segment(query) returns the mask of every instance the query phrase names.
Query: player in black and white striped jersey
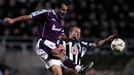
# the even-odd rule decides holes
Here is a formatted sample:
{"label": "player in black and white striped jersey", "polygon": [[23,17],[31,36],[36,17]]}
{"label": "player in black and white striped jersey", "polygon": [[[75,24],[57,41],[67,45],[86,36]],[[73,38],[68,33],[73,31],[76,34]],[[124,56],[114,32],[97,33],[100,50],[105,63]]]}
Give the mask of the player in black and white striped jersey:
{"label": "player in black and white striped jersey", "polygon": [[[83,65],[81,63],[81,59],[87,51],[88,50],[90,49],[88,48],[94,48],[99,47],[103,45],[107,42],[113,40],[111,39],[115,38],[116,34],[111,35],[105,39],[101,40],[97,42],[89,42],[81,41],[80,38],[81,34],[81,30],[80,27],[76,26],[74,26],[70,28],[69,33],[68,40],[67,38],[64,42],[63,40],[62,42],[64,46],[66,55],[70,58],[68,59],[70,59],[74,62],[76,63],[74,64]],[[92,63],[90,64],[89,64],[86,66],[87,68],[92,66],[94,64]]]}
{"label": "player in black and white striped jersey", "polygon": [[[80,41],[73,41],[69,40],[67,41],[63,41],[63,44],[65,48],[66,55],[72,60],[74,60],[72,61],[79,65],[81,65],[81,57],[83,57],[83,56],[86,52],[88,47],[89,49],[90,47],[90,46],[92,43],[86,42],[82,41],[84,42]],[[89,45],[89,44],[90,44],[90,45]]]}

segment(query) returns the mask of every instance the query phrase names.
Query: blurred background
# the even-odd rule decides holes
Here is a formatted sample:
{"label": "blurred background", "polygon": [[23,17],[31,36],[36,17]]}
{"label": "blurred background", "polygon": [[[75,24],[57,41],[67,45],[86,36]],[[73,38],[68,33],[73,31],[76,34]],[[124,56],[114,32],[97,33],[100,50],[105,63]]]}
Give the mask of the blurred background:
{"label": "blurred background", "polygon": [[[126,43],[126,47],[124,51],[125,52],[113,52],[110,47],[110,43],[108,43],[102,47],[97,49],[89,50],[86,54],[83,59],[85,61],[82,63],[86,63],[89,61],[94,61],[95,64],[94,67],[89,70],[86,74],[87,75],[134,75],[134,21],[134,1],[132,0],[68,0],[70,1],[69,10],[67,14],[65,19],[66,21],[66,32],[70,26],[73,25],[77,25],[81,27],[82,29],[81,39],[84,40],[88,41],[92,40],[96,41],[97,40],[103,39],[113,33],[118,33],[121,39],[122,38]],[[27,21],[29,22],[21,23],[23,22],[18,22],[13,25],[9,26],[5,26],[2,24],[0,24],[0,75],[51,75],[44,67],[42,62],[39,58],[35,53],[34,48],[34,46],[36,42],[36,37],[37,25],[32,22],[33,21]],[[57,2],[57,0],[0,0],[0,19],[4,19],[6,17],[11,17],[13,18],[22,15],[29,14],[32,12],[46,8],[53,8],[54,6]]]}

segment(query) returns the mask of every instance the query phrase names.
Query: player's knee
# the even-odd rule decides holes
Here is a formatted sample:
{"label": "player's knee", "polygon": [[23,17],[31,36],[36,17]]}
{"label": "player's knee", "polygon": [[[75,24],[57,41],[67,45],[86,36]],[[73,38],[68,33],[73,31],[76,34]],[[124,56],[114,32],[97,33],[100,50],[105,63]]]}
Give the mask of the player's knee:
{"label": "player's knee", "polygon": [[61,66],[57,65],[53,65],[50,69],[52,71],[53,75],[63,75],[62,73],[62,69]]}

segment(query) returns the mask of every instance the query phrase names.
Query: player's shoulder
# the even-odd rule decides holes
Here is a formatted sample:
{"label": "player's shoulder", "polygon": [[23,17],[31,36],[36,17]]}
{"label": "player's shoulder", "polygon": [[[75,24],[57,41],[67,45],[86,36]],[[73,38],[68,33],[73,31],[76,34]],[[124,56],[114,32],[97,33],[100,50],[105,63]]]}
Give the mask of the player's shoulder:
{"label": "player's shoulder", "polygon": [[79,42],[82,44],[86,45],[90,42],[85,41],[84,42],[83,40]]}
{"label": "player's shoulder", "polygon": [[81,45],[86,46],[93,46],[91,45],[95,42],[91,41],[82,41],[84,40],[80,41]]}
{"label": "player's shoulder", "polygon": [[42,10],[38,10],[43,13],[44,12],[50,12],[50,13],[54,10],[50,9],[40,9]]}
{"label": "player's shoulder", "polygon": [[38,10],[36,11],[31,13],[31,15],[35,16],[46,13],[51,12],[53,11],[49,9],[40,9],[42,10]]}
{"label": "player's shoulder", "polygon": [[52,15],[57,15],[55,9],[44,9],[41,11],[46,12],[47,12]]}

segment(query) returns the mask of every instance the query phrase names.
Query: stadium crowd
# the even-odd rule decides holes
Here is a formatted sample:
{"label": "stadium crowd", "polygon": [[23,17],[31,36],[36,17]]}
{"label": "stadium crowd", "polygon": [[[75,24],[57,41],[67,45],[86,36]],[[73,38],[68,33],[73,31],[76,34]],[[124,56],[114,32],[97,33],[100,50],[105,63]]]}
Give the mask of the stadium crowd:
{"label": "stadium crowd", "polygon": [[[133,21],[134,23],[134,17],[133,0],[92,0],[68,0],[71,2],[69,8],[70,6],[70,9],[66,17],[66,21],[67,27],[71,25],[78,24],[82,29],[82,37],[103,37],[107,36],[112,33],[118,33],[121,37],[130,38],[134,37],[134,35],[132,35],[130,34],[134,32],[133,30],[134,28]],[[0,0],[0,19],[2,19],[8,16],[9,17],[14,17],[26,14],[30,14],[32,12],[36,10],[39,10],[43,8],[53,8],[57,1],[55,0]],[[2,23],[0,26],[0,31],[1,29],[0,35],[9,36],[9,35],[18,36],[31,36],[35,34],[36,34],[36,30],[37,26],[31,22],[26,22],[28,23],[16,23],[15,25],[9,26],[4,26]],[[21,25],[18,25],[19,24]]]}

